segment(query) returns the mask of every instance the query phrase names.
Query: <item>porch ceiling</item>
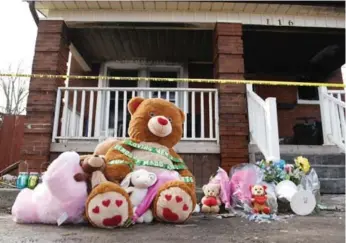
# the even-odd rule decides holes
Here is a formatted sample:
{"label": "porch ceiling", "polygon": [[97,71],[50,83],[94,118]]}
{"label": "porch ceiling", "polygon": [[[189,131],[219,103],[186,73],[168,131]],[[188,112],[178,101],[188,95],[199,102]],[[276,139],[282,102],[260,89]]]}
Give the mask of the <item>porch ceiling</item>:
{"label": "porch ceiling", "polygon": [[96,28],[69,28],[69,35],[74,45],[82,56],[86,59],[88,63],[100,63],[105,61],[118,60],[137,60],[158,61],[181,62],[189,61],[212,62],[212,31],[208,30],[193,30],[171,29],[145,29],[127,28],[123,29],[119,28]]}
{"label": "porch ceiling", "polygon": [[344,14],[344,9],[342,4],[329,1],[327,2],[310,2],[304,3],[283,1],[279,4],[275,2],[252,2],[240,1],[236,2],[226,1],[128,1],[110,0],[94,1],[90,0],[88,1],[54,0],[44,1],[36,1],[36,8],[44,14],[49,14],[49,10],[101,10],[110,9],[118,11],[216,11],[239,12],[246,13],[269,14],[309,15],[312,16],[335,16]]}
{"label": "porch ceiling", "polygon": [[341,67],[345,62],[345,34],[344,30],[329,30],[314,28],[286,28],[278,30],[272,27],[245,26],[243,35],[245,71],[249,79],[253,73],[255,78],[259,78],[259,75],[263,75],[263,79],[275,77],[276,81],[281,78],[286,81],[289,78],[296,81],[298,77],[304,76],[308,76],[314,81],[322,80],[334,70]]}

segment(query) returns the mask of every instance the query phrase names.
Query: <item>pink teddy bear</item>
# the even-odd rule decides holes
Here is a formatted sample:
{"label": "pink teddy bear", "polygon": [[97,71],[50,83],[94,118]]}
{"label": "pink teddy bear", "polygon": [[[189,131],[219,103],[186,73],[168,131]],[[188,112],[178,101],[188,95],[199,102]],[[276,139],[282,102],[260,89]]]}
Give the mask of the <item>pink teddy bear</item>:
{"label": "pink teddy bear", "polygon": [[19,193],[12,208],[12,216],[14,221],[18,223],[40,223],[49,224],[78,223],[83,221],[84,208],[87,197],[87,185],[83,178],[85,178],[83,170],[80,165],[80,156],[75,152],[64,152],[50,164],[42,179],[42,183],[36,186],[37,187],[33,190],[26,188]]}

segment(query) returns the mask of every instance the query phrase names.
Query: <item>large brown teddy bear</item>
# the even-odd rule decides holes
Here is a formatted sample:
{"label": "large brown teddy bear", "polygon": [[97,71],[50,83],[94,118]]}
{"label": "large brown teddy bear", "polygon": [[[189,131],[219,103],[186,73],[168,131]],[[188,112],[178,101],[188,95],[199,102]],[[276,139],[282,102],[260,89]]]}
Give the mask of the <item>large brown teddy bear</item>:
{"label": "large brown teddy bear", "polygon": [[129,196],[120,185],[121,181],[131,172],[141,168],[156,174],[158,178],[156,185],[157,192],[150,201],[154,217],[159,221],[175,223],[183,223],[190,217],[196,205],[195,179],[173,147],[180,141],[183,131],[184,113],[171,102],[161,99],[146,99],[135,97],[130,100],[128,107],[131,117],[128,131],[130,138],[112,146],[104,156],[87,157],[82,164],[86,171],[92,172],[92,184],[93,188],[86,203],[86,215],[90,223],[97,227],[106,228],[112,228],[129,225],[132,221],[133,211]]}

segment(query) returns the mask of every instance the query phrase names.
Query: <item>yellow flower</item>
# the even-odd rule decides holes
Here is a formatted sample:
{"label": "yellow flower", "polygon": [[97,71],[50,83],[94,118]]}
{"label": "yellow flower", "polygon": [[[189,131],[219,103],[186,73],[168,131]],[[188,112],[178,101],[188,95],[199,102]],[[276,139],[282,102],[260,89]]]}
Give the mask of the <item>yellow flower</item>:
{"label": "yellow flower", "polygon": [[310,164],[307,158],[300,156],[298,157],[294,160],[297,167],[306,174],[307,173],[309,172],[310,168]]}

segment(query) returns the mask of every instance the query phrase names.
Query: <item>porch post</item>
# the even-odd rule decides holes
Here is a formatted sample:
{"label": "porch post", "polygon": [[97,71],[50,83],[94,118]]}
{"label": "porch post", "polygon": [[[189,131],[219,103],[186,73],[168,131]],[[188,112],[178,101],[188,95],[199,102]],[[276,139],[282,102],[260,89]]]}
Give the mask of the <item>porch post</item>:
{"label": "porch post", "polygon": [[[64,85],[64,79],[53,79],[31,78],[29,91],[29,95],[27,103],[27,112],[24,133],[24,141],[21,150],[21,158],[29,163],[29,171],[38,171],[42,162],[49,162],[50,152],[50,146],[54,121],[54,117],[57,88]],[[67,29],[63,21],[41,20],[38,27],[34,58],[32,68],[32,73],[55,74],[66,74],[69,51],[69,42],[67,38]],[[19,168],[20,171],[26,170],[26,168]]]}
{"label": "porch post", "polygon": [[[219,92],[219,119],[220,141],[221,166],[228,171],[233,165],[249,161],[248,146],[249,142],[249,134],[246,99],[246,86],[237,84],[223,84],[217,85]],[[214,32],[214,77],[224,79],[244,79],[244,74],[243,46],[242,35],[242,24],[234,23],[217,23]]]}

